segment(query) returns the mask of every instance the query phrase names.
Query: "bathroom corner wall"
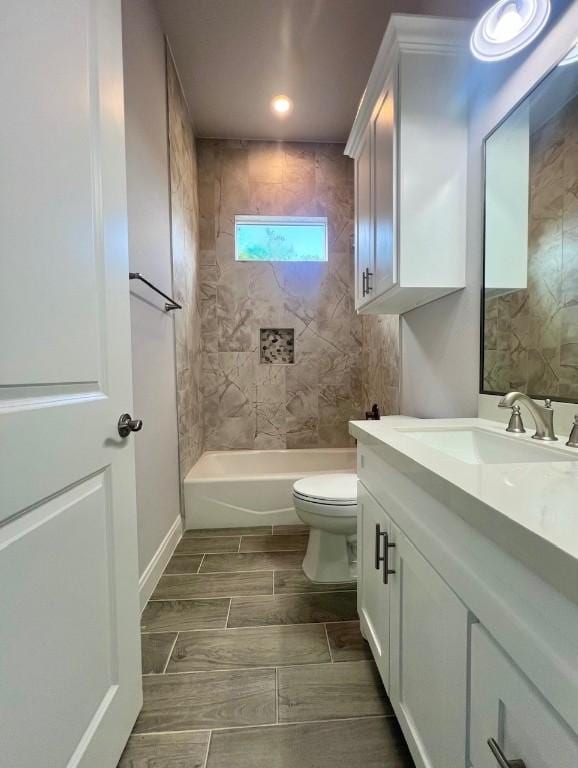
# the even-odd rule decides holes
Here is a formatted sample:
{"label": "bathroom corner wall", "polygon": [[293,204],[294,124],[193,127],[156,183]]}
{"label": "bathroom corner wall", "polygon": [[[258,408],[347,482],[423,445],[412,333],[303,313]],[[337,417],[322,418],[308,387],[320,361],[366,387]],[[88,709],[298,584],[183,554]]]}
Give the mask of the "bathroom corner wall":
{"label": "bathroom corner wall", "polygon": [[[353,168],[341,145],[200,139],[198,143],[200,211],[203,372],[203,406],[206,450],[307,448],[321,446],[337,447],[351,445],[346,423],[362,413],[361,374],[361,322],[354,309],[351,239],[353,228]],[[234,262],[234,218],[236,214],[328,216],[329,229],[329,259],[327,263]],[[295,363],[287,365],[261,364],[259,360],[259,328],[293,328],[295,332]]]}
{"label": "bathroom corner wall", "polygon": [[174,312],[176,348],[177,400],[180,476],[182,480],[203,451],[203,431],[201,393],[201,323],[199,269],[199,223],[197,166],[195,140],[191,122],[171,55],[167,50],[167,96],[171,216],[171,236],[174,296],[183,308]]}

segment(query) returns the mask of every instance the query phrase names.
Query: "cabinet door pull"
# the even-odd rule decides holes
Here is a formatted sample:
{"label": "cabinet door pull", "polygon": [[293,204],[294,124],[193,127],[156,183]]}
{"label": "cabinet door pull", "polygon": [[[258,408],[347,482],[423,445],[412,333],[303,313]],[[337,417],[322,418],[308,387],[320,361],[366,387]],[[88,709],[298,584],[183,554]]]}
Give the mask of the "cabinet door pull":
{"label": "cabinet door pull", "polygon": [[366,268],[365,272],[366,278],[365,282],[366,286],[366,291],[368,294],[371,292],[372,288],[370,285],[370,279],[373,275],[369,268]]}
{"label": "cabinet door pull", "polygon": [[487,743],[492,753],[496,759],[497,763],[500,768],[526,768],[524,761],[519,759],[508,760],[503,751],[494,738],[489,738]]}
{"label": "cabinet door pull", "polygon": [[375,546],[375,569],[379,571],[381,562],[383,562],[384,558],[381,554],[381,540],[382,536],[387,535],[381,532],[380,525],[376,523]]}
{"label": "cabinet door pull", "polygon": [[[383,582],[386,586],[389,582],[389,575],[395,574],[395,569],[389,569],[389,548],[395,548],[396,544],[389,541],[389,535],[386,531],[382,534],[384,541],[384,555],[382,558],[384,564],[383,571]],[[512,768],[520,768],[515,766]]]}
{"label": "cabinet door pull", "polygon": [[362,274],[362,297],[365,297],[366,293],[368,292],[366,287],[367,275],[366,270],[364,270]]}

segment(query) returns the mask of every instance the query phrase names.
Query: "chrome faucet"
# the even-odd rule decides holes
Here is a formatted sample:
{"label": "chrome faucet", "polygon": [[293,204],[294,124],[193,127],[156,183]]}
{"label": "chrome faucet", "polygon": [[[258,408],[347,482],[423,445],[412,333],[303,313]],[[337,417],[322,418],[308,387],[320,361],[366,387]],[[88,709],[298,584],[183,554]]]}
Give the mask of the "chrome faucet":
{"label": "chrome faucet", "polygon": [[533,417],[535,424],[536,432],[532,437],[537,440],[548,441],[555,441],[558,439],[554,433],[553,420],[554,412],[549,399],[545,400],[545,406],[541,405],[524,393],[514,391],[505,395],[499,403],[497,407],[506,408],[513,408],[518,400],[527,407]]}

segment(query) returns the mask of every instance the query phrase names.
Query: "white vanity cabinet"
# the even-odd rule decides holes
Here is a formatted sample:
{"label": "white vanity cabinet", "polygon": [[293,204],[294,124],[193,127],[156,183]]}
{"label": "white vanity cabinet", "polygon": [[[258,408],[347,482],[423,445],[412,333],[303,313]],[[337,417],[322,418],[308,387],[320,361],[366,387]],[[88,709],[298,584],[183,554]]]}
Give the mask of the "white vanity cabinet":
{"label": "white vanity cabinet", "polygon": [[[357,422],[350,431],[358,440],[358,605],[362,634],[368,640],[392,705],[417,768],[578,768],[578,613],[577,606],[500,546],[504,531],[486,526],[487,509],[482,509],[482,533],[463,519],[469,501],[422,471],[415,460],[409,460],[374,437],[381,427]],[[493,738],[506,761],[501,764],[487,744]],[[498,536],[498,543],[487,536],[490,531]]]}
{"label": "white vanity cabinet", "polygon": [[465,754],[468,611],[452,591],[400,530],[363,484],[359,482],[358,503],[359,613],[362,632],[369,643],[385,686],[418,766],[462,766]]}
{"label": "white vanity cabinet", "polygon": [[381,314],[402,313],[465,287],[465,248],[467,141],[467,105],[464,97],[470,22],[413,16],[393,15],[380,48],[345,150],[354,159],[356,171],[356,306],[359,312]]}

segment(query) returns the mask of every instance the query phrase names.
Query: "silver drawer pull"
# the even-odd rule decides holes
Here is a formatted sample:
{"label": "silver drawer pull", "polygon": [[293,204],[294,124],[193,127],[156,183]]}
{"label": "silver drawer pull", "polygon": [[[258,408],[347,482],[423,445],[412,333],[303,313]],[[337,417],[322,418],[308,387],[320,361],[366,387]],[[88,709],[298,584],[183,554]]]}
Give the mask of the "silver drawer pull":
{"label": "silver drawer pull", "polygon": [[498,764],[502,768],[526,768],[524,761],[519,759],[508,760],[496,740],[492,738],[489,738],[487,743]]}

